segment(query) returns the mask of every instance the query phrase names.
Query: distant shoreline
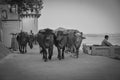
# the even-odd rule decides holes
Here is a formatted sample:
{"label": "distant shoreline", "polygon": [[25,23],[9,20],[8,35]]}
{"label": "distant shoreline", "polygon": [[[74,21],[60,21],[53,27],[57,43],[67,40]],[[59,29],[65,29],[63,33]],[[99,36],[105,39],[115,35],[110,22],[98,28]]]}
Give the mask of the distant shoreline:
{"label": "distant shoreline", "polygon": [[[84,36],[91,37],[104,37],[104,35],[107,35],[105,34],[84,34]],[[108,35],[114,37],[120,37],[120,33],[116,34],[107,34]]]}

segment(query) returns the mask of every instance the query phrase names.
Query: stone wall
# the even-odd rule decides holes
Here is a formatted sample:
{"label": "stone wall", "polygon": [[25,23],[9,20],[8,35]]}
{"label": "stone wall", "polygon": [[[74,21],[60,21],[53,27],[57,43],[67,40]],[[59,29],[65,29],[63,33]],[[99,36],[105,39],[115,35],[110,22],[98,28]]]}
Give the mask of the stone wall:
{"label": "stone wall", "polygon": [[3,43],[6,45],[4,46],[11,47],[11,40],[12,36],[11,33],[18,33],[20,31],[19,26],[19,22],[17,21],[7,21],[3,23]]}
{"label": "stone wall", "polygon": [[10,12],[8,5],[6,5],[0,4],[0,20],[1,18],[0,23],[1,23],[0,26],[0,41],[2,37],[2,42],[4,43],[6,47],[11,47],[11,39],[12,35],[9,34],[12,33],[17,33],[21,31],[19,30],[22,30],[29,33],[31,29],[35,35],[38,31],[38,18],[36,17],[25,17],[21,18],[21,19],[20,21],[18,15],[16,11]]}
{"label": "stone wall", "polygon": [[6,56],[12,53],[4,44],[0,42],[0,60],[4,58]]}
{"label": "stone wall", "polygon": [[11,12],[10,11],[8,5],[4,4],[0,4],[0,17],[1,15],[0,19],[1,17],[0,24],[1,22],[0,27],[0,33],[2,40],[2,41],[5,45],[7,47],[11,47],[11,39],[12,35],[11,37],[10,33],[18,33],[20,30],[20,23],[18,17],[18,15],[15,11]]}

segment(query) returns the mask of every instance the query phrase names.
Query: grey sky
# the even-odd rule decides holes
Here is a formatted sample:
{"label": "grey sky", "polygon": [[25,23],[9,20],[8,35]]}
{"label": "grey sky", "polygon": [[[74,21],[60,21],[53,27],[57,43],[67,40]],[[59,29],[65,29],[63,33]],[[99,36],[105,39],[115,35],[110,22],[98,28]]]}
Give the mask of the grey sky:
{"label": "grey sky", "polygon": [[70,28],[77,29],[85,33],[119,33],[120,31],[120,0],[44,0],[44,7],[41,12],[42,15],[41,16],[39,19],[39,29],[44,28],[50,28],[55,29],[59,27]]}

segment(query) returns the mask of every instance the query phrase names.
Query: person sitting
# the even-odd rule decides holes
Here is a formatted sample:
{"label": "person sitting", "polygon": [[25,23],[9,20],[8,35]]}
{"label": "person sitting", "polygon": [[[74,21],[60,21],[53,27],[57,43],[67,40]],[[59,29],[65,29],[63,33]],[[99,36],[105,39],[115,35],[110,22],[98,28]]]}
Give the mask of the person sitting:
{"label": "person sitting", "polygon": [[104,39],[101,44],[103,46],[112,46],[112,45],[109,41],[108,43],[109,36],[107,35],[105,35]]}

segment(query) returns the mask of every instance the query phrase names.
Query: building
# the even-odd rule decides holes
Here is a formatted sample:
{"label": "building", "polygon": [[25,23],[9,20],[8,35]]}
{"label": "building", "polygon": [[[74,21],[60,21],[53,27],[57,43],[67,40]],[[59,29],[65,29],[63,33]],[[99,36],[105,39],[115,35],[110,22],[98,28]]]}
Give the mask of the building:
{"label": "building", "polygon": [[33,10],[33,12],[28,12],[26,15],[26,13],[19,16],[18,12],[17,8],[18,10],[17,6],[13,6],[11,11],[10,5],[7,4],[3,1],[5,0],[1,0],[0,3],[0,41],[6,45],[4,46],[11,47],[11,40],[12,36],[11,33],[19,33],[21,30],[29,33],[31,29],[33,32],[33,33],[37,33],[38,31],[38,19],[40,16],[40,14],[36,14]]}
{"label": "building", "polygon": [[32,31],[35,35],[38,31],[38,19],[40,15],[41,14],[30,13],[28,14],[24,14],[21,16],[25,16],[20,18],[21,20],[21,30],[22,30],[29,33],[32,29]]}
{"label": "building", "polygon": [[11,43],[11,37],[12,37],[11,33],[18,33],[20,30],[20,20],[18,18],[18,14],[15,12],[13,12],[11,13],[7,4],[0,4],[0,15],[1,13],[0,18],[0,37],[1,41],[6,45],[4,46],[10,47]]}

